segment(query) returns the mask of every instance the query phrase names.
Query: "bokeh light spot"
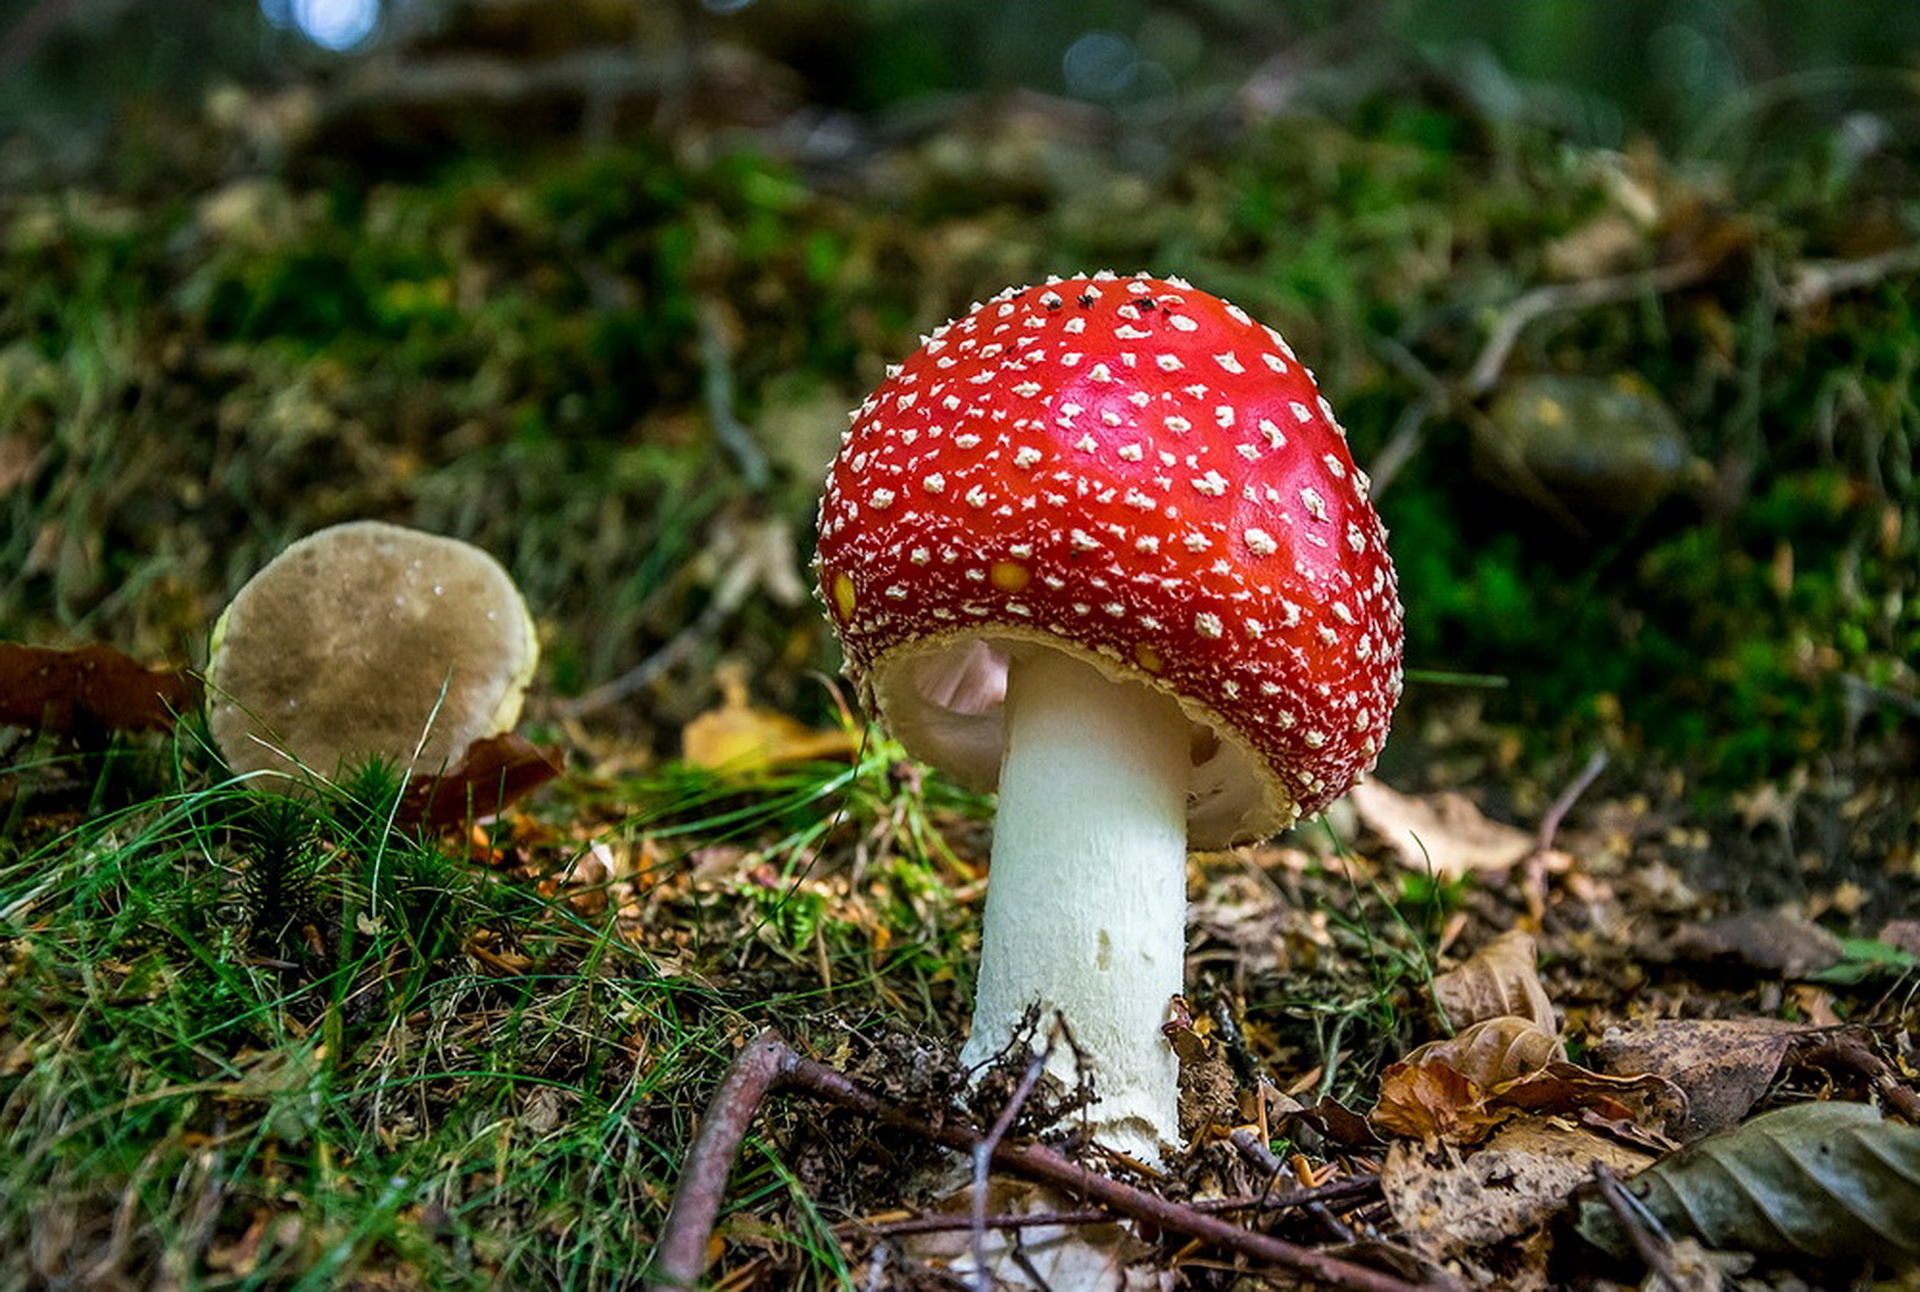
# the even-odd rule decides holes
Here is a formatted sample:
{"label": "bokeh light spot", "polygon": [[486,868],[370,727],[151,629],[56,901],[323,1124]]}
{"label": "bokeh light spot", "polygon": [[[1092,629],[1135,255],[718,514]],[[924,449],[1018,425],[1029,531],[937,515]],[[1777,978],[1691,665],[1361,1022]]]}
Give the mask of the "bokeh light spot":
{"label": "bokeh light spot", "polygon": [[329,50],[344,51],[355,48],[372,36],[379,24],[381,13],[381,0],[259,0],[260,12],[267,22],[278,28],[295,30],[311,42]]}

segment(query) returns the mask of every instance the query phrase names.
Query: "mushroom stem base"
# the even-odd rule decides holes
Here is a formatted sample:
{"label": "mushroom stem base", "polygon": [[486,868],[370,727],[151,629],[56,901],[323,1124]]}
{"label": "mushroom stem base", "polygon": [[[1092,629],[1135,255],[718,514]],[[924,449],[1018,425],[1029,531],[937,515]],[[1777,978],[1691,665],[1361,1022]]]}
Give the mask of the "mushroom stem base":
{"label": "mushroom stem base", "polygon": [[[1162,1142],[1177,1143],[1178,1065],[1162,1031],[1170,998],[1182,990],[1185,929],[1186,789],[1190,771],[1188,721],[1172,699],[1142,684],[1113,682],[1087,663],[1060,652],[1027,648],[1010,662],[1004,717],[1006,728],[973,1028],[961,1058],[969,1067],[984,1064],[1005,1047],[1030,1005],[1040,1006],[1043,1037],[1057,1011],[1092,1072],[1098,1100],[1090,1116],[1096,1139],[1151,1163],[1160,1160]],[[1069,1086],[1078,1078],[1074,1049],[1061,1043],[1049,1066]]]}

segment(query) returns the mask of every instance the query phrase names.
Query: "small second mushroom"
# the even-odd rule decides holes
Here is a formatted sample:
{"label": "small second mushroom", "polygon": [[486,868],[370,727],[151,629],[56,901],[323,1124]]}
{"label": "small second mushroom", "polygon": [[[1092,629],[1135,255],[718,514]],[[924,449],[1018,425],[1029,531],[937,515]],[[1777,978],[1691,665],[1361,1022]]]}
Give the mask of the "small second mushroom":
{"label": "small second mushroom", "polygon": [[324,528],[291,544],[243,586],[214,628],[207,675],[209,730],[232,771],[276,776],[295,783],[332,777],[349,764],[379,757],[413,772],[437,772],[457,761],[474,740],[511,729],[539,656],[533,623],[516,585],[494,558],[469,543],[381,522],[359,521]]}
{"label": "small second mushroom", "polygon": [[[1095,1072],[1094,1130],[1109,1144],[1152,1162],[1177,1138],[1177,1061],[1161,1030],[1183,979],[1186,852],[1265,837],[1326,806],[1374,764],[1401,689],[1402,615],[1384,531],[1332,412],[1286,341],[1239,309],[1181,281],[1102,274],[1009,290],[938,330],[857,409],[826,482],[819,518],[818,583],[862,697],[912,753],[999,795],[973,1027],[962,1060],[980,1066],[1006,1045],[1031,1007],[1063,1016]],[[1071,1081],[1073,1056],[1060,1050],[1054,1066]]]}

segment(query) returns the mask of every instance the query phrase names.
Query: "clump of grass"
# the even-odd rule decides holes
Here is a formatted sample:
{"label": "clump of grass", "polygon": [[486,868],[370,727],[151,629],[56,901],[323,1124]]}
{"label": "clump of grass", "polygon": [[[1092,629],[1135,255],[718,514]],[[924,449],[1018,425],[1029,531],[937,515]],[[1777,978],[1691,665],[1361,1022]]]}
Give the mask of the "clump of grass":
{"label": "clump of grass", "polygon": [[970,949],[963,940],[964,906],[957,894],[979,877],[949,842],[949,835],[975,829],[990,813],[987,801],[912,763],[898,744],[875,732],[864,732],[850,761],[805,763],[773,768],[744,780],[677,763],[615,787],[624,812],[606,837],[653,855],[639,882],[655,914],[649,918],[693,964],[765,981],[773,992],[805,991],[845,1005],[849,991],[902,1010],[910,1023],[951,1031],[959,1021],[944,1017]]}
{"label": "clump of grass", "polygon": [[683,1100],[660,1098],[715,1046],[716,1016],[697,991],[647,972],[636,957],[603,956],[591,977],[573,971],[595,932],[563,928],[546,966],[514,978],[484,971],[461,947],[484,929],[503,941],[523,935],[534,906],[451,860],[438,847],[387,828],[398,782],[378,769],[317,802],[256,796],[229,785],[185,791],[90,822],[10,860],[0,878],[6,961],[0,1001],[0,1284],[173,1280],[181,1286],[332,1286],[353,1272],[404,1265],[442,1285],[529,1277],[554,1286],[602,1286],[635,1277],[687,1113]]}
{"label": "clump of grass", "polygon": [[[696,1112],[754,1016],[844,1037],[849,1002],[866,1018],[930,1018],[963,950],[946,884],[961,872],[942,831],[978,815],[978,801],[907,772],[896,747],[872,740],[851,763],[807,764],[742,784],[677,766],[620,789],[622,821],[592,834],[557,828],[532,868],[556,873],[585,847],[644,846],[660,863],[637,887],[648,928],[539,896],[539,884],[393,826],[403,784],[394,768],[372,764],[316,796],[288,797],[195,782],[42,837],[12,839],[0,879],[0,1285],[158,1280],[189,1288],[336,1286],[346,1279],[389,1275],[431,1286],[623,1287],[639,1280]],[[741,1170],[740,1206],[780,1216],[786,1236],[769,1260],[797,1286],[833,1286],[845,1262],[801,1184],[761,1142]],[[707,876],[694,866],[725,849],[735,864]],[[592,821],[592,805],[571,803],[568,822]]]}
{"label": "clump of grass", "polygon": [[[1322,823],[1307,828],[1302,835],[1326,832],[1330,853],[1285,878],[1282,901],[1301,914],[1304,932],[1299,955],[1282,955],[1277,969],[1252,977],[1232,993],[1245,1017],[1251,1058],[1259,1060],[1283,1087],[1311,1079],[1312,1090],[1357,1108],[1372,1104],[1379,1072],[1421,1040],[1431,1017],[1432,983],[1444,928],[1466,898],[1466,881],[1449,881],[1432,874],[1411,874],[1396,880],[1375,873],[1369,863],[1348,853],[1342,840]],[[1206,984],[1195,984],[1204,1004]]]}

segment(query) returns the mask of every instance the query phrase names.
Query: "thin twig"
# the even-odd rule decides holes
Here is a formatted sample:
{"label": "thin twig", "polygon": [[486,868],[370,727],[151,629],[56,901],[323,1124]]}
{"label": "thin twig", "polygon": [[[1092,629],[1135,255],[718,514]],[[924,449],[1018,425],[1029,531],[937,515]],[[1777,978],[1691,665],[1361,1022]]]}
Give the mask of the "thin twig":
{"label": "thin twig", "polygon": [[[1250,1258],[1318,1279],[1329,1286],[1361,1292],[1412,1292],[1413,1286],[1391,1275],[1272,1238],[1101,1175],[1045,1145],[1025,1143],[999,1146],[992,1156],[996,1165],[1107,1206],[1129,1217],[1226,1247]],[[857,1087],[844,1074],[796,1055],[782,1084],[836,1103],[965,1153],[980,1139],[978,1133],[958,1125],[928,1125]],[[1421,1286],[1459,1288],[1457,1282],[1443,1278]]]}
{"label": "thin twig", "polygon": [[626,672],[582,694],[555,706],[561,717],[577,719],[597,712],[630,697],[688,658],[700,644],[714,635],[735,606],[715,595],[695,619],[659,648]]}
{"label": "thin twig", "polygon": [[1689,259],[1632,273],[1565,284],[1546,285],[1529,290],[1511,302],[1499,316],[1463,384],[1464,394],[1477,399],[1496,386],[1509,356],[1528,323],[1549,314],[1629,301],[1645,296],[1667,294],[1704,279],[1713,267],[1708,261]]}
{"label": "thin twig", "polygon": [[[1377,350],[1390,365],[1421,388],[1421,394],[1403,412],[1389,441],[1369,466],[1370,492],[1378,497],[1420,448],[1428,420],[1444,412],[1457,416],[1472,429],[1475,443],[1497,459],[1508,486],[1549,514],[1575,538],[1588,538],[1586,527],[1554,492],[1546,487],[1511,444],[1494,430],[1490,417],[1473,401],[1482,391],[1471,389],[1463,381],[1457,390],[1432,372],[1407,346],[1391,338],[1377,338]],[[1506,357],[1503,350],[1489,379],[1489,389]]]}
{"label": "thin twig", "polygon": [[1858,260],[1810,262],[1801,265],[1786,293],[1786,303],[1791,310],[1801,311],[1822,303],[1834,295],[1875,284],[1889,277],[1920,270],[1920,243],[1896,248]]}
{"label": "thin twig", "polygon": [[1251,1127],[1240,1127],[1230,1133],[1229,1142],[1251,1164],[1268,1175],[1269,1179],[1276,1179],[1285,1171],[1285,1164],[1257,1135]]}
{"label": "thin twig", "polygon": [[1403,343],[1392,337],[1376,337],[1376,347],[1389,364],[1421,388],[1420,396],[1404,408],[1385,444],[1368,465],[1369,492],[1375,499],[1385,492],[1399,473],[1421,447],[1428,421],[1456,402],[1447,385]]}
{"label": "thin twig", "polygon": [[[1230,1134],[1229,1141],[1249,1162],[1266,1173],[1266,1197],[1286,1171],[1286,1164],[1250,1127],[1241,1127]],[[1304,1188],[1293,1191],[1295,1199],[1290,1205],[1307,1211],[1338,1242],[1353,1241],[1353,1230],[1328,1206],[1328,1198],[1320,1189]],[[1372,1184],[1377,1190],[1378,1176],[1372,1178]]]}
{"label": "thin twig", "polygon": [[1422,446],[1427,425],[1438,410],[1444,406],[1422,398],[1408,404],[1396,420],[1394,430],[1381,450],[1376,454],[1368,468],[1369,494],[1376,499],[1385,492]]}
{"label": "thin twig", "polygon": [[1665,1234],[1653,1231],[1657,1223],[1622,1185],[1612,1171],[1603,1164],[1597,1163],[1593,1167],[1594,1177],[1603,1202],[1612,1212],[1639,1256],[1669,1292],[1686,1292],[1686,1283],[1673,1264]]}
{"label": "thin twig", "polygon": [[1015,1230],[1048,1226],[1069,1226],[1108,1223],[1114,1221],[1114,1212],[1102,1207],[1080,1208],[1011,1213],[990,1213],[982,1216],[954,1213],[933,1213],[888,1221],[847,1221],[835,1226],[836,1232],[888,1237],[947,1232],[979,1226],[987,1230]]}
{"label": "thin twig", "polygon": [[1908,1122],[1920,1125],[1920,1094],[1900,1081],[1893,1068],[1870,1048],[1866,1040],[1856,1032],[1844,1031],[1821,1036],[1810,1043],[1795,1047],[1794,1062],[1811,1066],[1838,1067],[1852,1072],[1868,1081],[1887,1109]]}
{"label": "thin twig", "polygon": [[1317,1185],[1229,1198],[1208,1200],[1192,1204],[1196,1209],[1210,1213],[1243,1210],[1279,1212],[1316,1204],[1350,1206],[1379,1200],[1382,1195],[1382,1182],[1378,1173],[1364,1173]]}
{"label": "thin twig", "polygon": [[[1241,1156],[1265,1173],[1264,1191],[1270,1193],[1287,1172],[1287,1164],[1250,1128],[1242,1127],[1232,1132],[1228,1138]],[[1307,1210],[1339,1241],[1351,1240],[1351,1232],[1323,1203],[1316,1200],[1305,1204]]]}
{"label": "thin twig", "polygon": [[987,1135],[972,1148],[972,1246],[975,1267],[973,1285],[985,1292],[991,1285],[986,1248],[986,1213],[989,1175],[992,1156],[1036,1087],[1054,1051],[1064,1020],[1058,1020],[1044,1048],[1032,1057],[1025,1071]]}
{"label": "thin twig", "polygon": [[[1276,1213],[1318,1204],[1348,1206],[1379,1200],[1382,1186],[1378,1174],[1363,1174],[1307,1188],[1197,1200],[1185,1204],[1198,1212],[1215,1215],[1243,1212]],[[952,1231],[972,1226],[973,1217],[956,1213],[931,1213],[894,1220],[847,1220],[834,1226],[836,1233],[887,1237]],[[1081,1208],[986,1215],[983,1224],[989,1229],[1023,1229],[1050,1225],[1065,1226],[1111,1222],[1115,1211],[1105,1207]]]}
{"label": "thin twig", "polygon": [[697,310],[703,371],[703,392],[709,418],[716,438],[732,458],[749,490],[757,493],[765,489],[771,476],[767,458],[736,412],[733,369],[718,304],[703,300]]}
{"label": "thin twig", "polygon": [[[1452,384],[1438,376],[1404,343],[1392,337],[1375,337],[1375,348],[1388,365],[1419,388],[1421,394],[1405,407],[1386,443],[1367,466],[1371,493],[1376,497],[1385,491],[1422,446],[1428,422],[1445,411],[1456,412],[1479,431],[1487,425],[1486,415],[1475,403],[1495,387],[1526,325],[1545,315],[1667,293],[1704,279],[1713,266],[1701,261],[1689,260],[1628,274],[1533,288],[1511,301],[1495,321],[1467,376]],[[1584,527],[1510,450],[1503,451],[1500,437],[1475,434],[1477,439],[1499,458],[1514,483],[1578,537],[1585,537]]]}
{"label": "thin twig", "polygon": [[796,563],[790,530],[782,520],[764,517],[750,518],[731,511],[718,517],[691,571],[707,570],[708,600],[699,615],[654,652],[626,672],[569,701],[556,704],[553,711],[563,718],[576,720],[630,697],[691,657],[695,650],[716,636],[731,615],[740,610],[757,590],[781,607],[797,604],[807,595],[794,571]]}
{"label": "thin twig", "polygon": [[1556,798],[1543,815],[1533,848],[1526,857],[1523,869],[1523,888],[1530,916],[1537,923],[1544,918],[1546,906],[1546,866],[1561,824],[1568,813],[1608,764],[1609,756],[1604,749],[1596,749],[1570,783]]}
{"label": "thin twig", "polygon": [[1233,1131],[1229,1137],[1230,1143],[1246,1160],[1265,1173],[1265,1179],[1260,1196],[1263,1200],[1270,1196],[1284,1173],[1284,1164],[1278,1156],[1272,1152],[1264,1136],[1246,1126]]}
{"label": "thin twig", "polygon": [[1538,851],[1545,852],[1552,848],[1559,828],[1566,815],[1609,764],[1609,754],[1603,749],[1596,749],[1573,779],[1549,807],[1543,816],[1537,833],[1536,846]]}
{"label": "thin twig", "polygon": [[[655,1253],[647,1292],[684,1292],[699,1280],[730,1165],[760,1103],[772,1088],[798,1091],[896,1127],[953,1150],[970,1154],[985,1137],[965,1125],[928,1123],[862,1089],[838,1070],[800,1056],[770,1029],[743,1050],[717,1092],[687,1160]],[[994,1164],[1161,1229],[1181,1233],[1349,1292],[1416,1292],[1415,1286],[1391,1275],[1282,1241],[1101,1175],[1043,1144],[1001,1143],[991,1150]],[[1440,1271],[1420,1288],[1462,1291],[1462,1285]]]}

